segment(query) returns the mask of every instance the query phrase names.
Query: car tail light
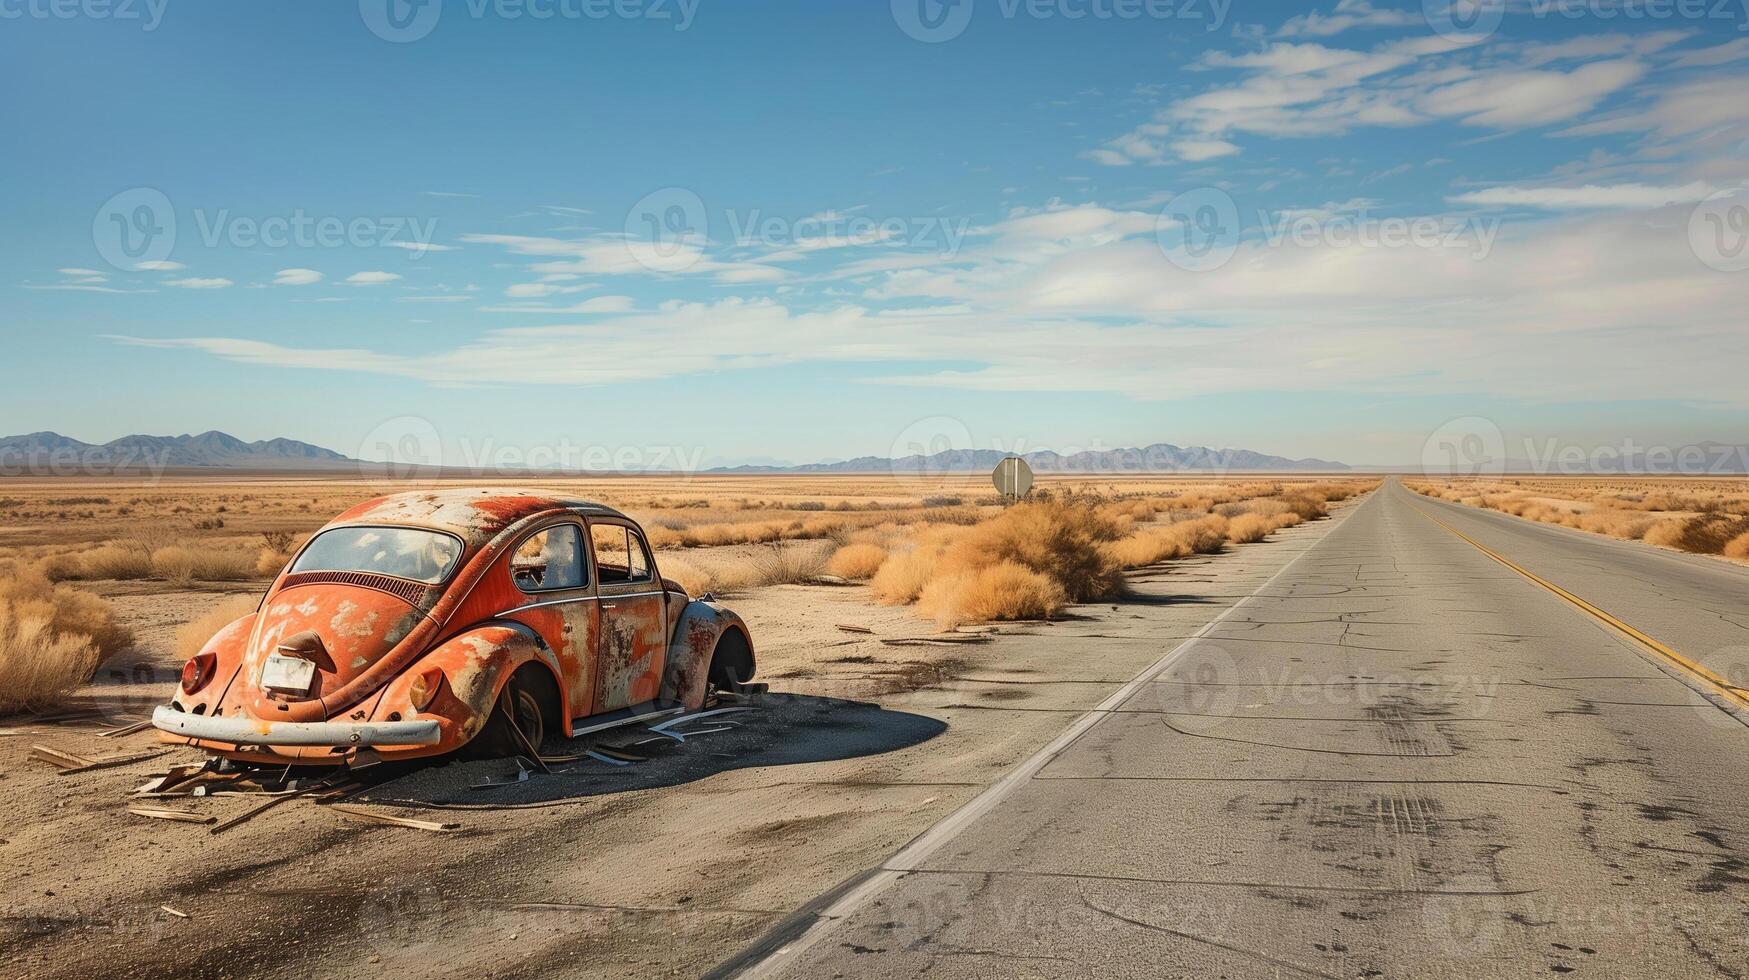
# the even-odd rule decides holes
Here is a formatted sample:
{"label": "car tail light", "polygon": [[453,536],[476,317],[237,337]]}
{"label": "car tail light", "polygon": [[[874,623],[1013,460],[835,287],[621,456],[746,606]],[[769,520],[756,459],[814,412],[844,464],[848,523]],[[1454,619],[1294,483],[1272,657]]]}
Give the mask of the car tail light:
{"label": "car tail light", "polygon": [[206,652],[193,657],[185,663],[181,678],[181,688],[184,693],[192,695],[196,693],[210,681],[216,672],[216,653]]}
{"label": "car tail light", "polygon": [[440,669],[431,668],[418,675],[409,687],[409,699],[416,711],[424,711],[435,699],[443,684],[444,674]]}

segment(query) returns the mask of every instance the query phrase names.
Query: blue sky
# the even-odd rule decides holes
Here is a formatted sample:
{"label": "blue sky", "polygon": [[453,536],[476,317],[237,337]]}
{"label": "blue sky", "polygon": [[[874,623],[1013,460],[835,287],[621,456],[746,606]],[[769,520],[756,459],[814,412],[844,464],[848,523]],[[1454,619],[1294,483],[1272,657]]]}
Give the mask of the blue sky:
{"label": "blue sky", "polygon": [[454,463],[510,461],[527,451],[611,453],[636,466],[885,455],[918,447],[1111,448],[1166,440],[1389,465],[1418,461],[1431,436],[1459,424],[1562,445],[1749,441],[1748,310],[1749,20],[1743,0],[1617,4],[1511,0],[1450,22],[1441,3],[1215,4],[1133,0],[903,0],[851,3],[682,0],[459,0],[421,8],[390,0],[322,4],[0,0],[11,151],[0,157],[9,385],[0,390],[0,431],[56,430],[86,440],[220,428],[246,438],[289,436],[359,455],[409,441]]}

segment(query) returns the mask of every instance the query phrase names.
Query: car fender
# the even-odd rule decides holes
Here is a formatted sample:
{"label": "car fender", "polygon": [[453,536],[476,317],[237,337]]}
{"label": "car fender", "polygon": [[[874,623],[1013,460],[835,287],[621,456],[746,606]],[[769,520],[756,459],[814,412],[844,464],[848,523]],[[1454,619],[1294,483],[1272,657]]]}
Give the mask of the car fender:
{"label": "car fender", "polygon": [[748,661],[743,682],[753,677],[754,662],[751,638],[744,621],[732,611],[710,599],[693,599],[686,604],[677,620],[668,650],[661,697],[665,702],[682,704],[689,710],[696,710],[703,705],[709,681],[709,670],[720,639],[727,633],[737,630],[746,644]]}
{"label": "car fender", "polygon": [[[424,718],[437,718],[444,731],[439,750],[446,751],[465,745],[485,725],[506,683],[525,664],[538,663],[549,673],[558,693],[561,717],[554,721],[568,730],[571,721],[556,655],[543,643],[535,631],[519,623],[497,622],[481,625],[448,639],[418,658],[388,683],[370,716],[373,721]],[[414,683],[435,670],[443,675],[439,692],[423,712],[414,708],[411,693]]]}
{"label": "car fender", "polygon": [[192,695],[186,694],[177,684],[172,700],[180,710],[205,714],[211,713],[215,707],[224,706],[229,714],[235,712],[227,697],[233,688],[252,634],[258,613],[252,612],[224,626],[203,644],[197,656],[212,653],[216,658],[214,677],[204,688]]}

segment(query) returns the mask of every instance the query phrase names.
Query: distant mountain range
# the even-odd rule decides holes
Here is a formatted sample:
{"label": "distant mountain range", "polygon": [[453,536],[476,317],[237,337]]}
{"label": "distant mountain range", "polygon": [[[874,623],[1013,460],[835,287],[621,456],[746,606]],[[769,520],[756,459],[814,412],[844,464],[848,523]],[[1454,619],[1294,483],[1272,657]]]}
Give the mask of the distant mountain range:
{"label": "distant mountain range", "polygon": [[210,431],[197,435],[164,436],[130,435],[102,444],[91,444],[49,431],[0,438],[0,471],[70,468],[154,469],[192,467],[272,468],[284,469],[319,468],[352,464],[356,461],[333,451],[302,442],[279,438],[248,443],[222,432]]}
{"label": "distant mountain range", "polygon": [[[1097,473],[1248,470],[1305,471],[1348,471],[1348,464],[1315,458],[1293,459],[1240,449],[1213,449],[1160,443],[1141,448],[1078,452],[1066,456],[1049,450],[1020,454],[1037,473]],[[868,472],[923,473],[989,470],[1011,454],[997,450],[951,450],[931,455],[914,455],[898,458],[867,456],[842,461],[791,466],[750,466],[722,467],[709,471],[720,473],[843,473]]]}

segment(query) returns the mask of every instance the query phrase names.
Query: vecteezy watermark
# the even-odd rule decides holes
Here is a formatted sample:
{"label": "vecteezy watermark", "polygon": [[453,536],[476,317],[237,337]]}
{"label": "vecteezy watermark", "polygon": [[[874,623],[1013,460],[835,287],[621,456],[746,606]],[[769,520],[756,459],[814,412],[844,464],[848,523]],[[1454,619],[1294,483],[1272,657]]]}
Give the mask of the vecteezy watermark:
{"label": "vecteezy watermark", "polygon": [[[313,214],[299,207],[285,214],[256,215],[238,214],[227,208],[196,207],[191,214],[201,247],[220,247],[281,249],[398,247],[406,250],[414,261],[424,255],[435,238],[438,219],[413,216],[349,216]],[[93,217],[92,238],[100,258],[119,270],[134,271],[167,262],[176,248],[179,230],[187,230],[169,196],[154,188],[140,187],[123,191],[106,200]]]}
{"label": "vecteezy watermark", "polygon": [[[448,7],[465,9],[466,16],[473,20],[496,19],[511,21],[575,21],[636,20],[667,24],[676,32],[686,31],[693,25],[701,0],[459,0],[451,0]],[[445,7],[443,0],[359,0],[360,18],[377,37],[395,43],[415,42],[429,36],[437,26]]]}
{"label": "vecteezy watermark", "polygon": [[1220,188],[1204,187],[1177,194],[1163,207],[1156,220],[1156,240],[1169,261],[1186,271],[1205,272],[1221,269],[1232,259],[1242,242],[1249,239],[1262,248],[1335,248],[1461,250],[1478,262],[1487,259],[1503,225],[1499,218],[1480,216],[1379,216],[1364,208],[1322,208],[1291,210],[1257,209],[1254,222],[1248,227],[1235,200]]}
{"label": "vecteezy watermark", "polygon": [[1593,20],[1626,28],[1639,24],[1682,21],[1725,21],[1737,23],[1739,31],[1749,30],[1749,3],[1744,0],[1423,0],[1423,14],[1426,21],[1438,34],[1455,40],[1480,41],[1498,32],[1507,13],[1542,20]]}
{"label": "vecteezy watermark", "polygon": [[[1051,21],[1134,21],[1143,20],[1195,22],[1209,33],[1223,29],[1233,0],[982,0],[987,10],[993,7],[1004,20],[1028,19]],[[972,21],[978,0],[890,0],[893,20],[907,36],[925,43],[940,43],[953,40],[963,34]]]}
{"label": "vecteezy watermark", "polygon": [[78,19],[105,20],[123,22],[138,22],[144,32],[154,31],[160,25],[169,0],[0,0],[0,20],[37,19],[69,20]]}
{"label": "vecteezy watermark", "polygon": [[702,471],[707,450],[700,446],[585,443],[564,437],[553,443],[505,444],[492,437],[444,439],[435,424],[423,417],[409,415],[387,419],[373,427],[362,440],[355,454],[362,476],[388,482],[461,474],[487,475],[511,471],[558,474],[659,472],[691,475]]}
{"label": "vecteezy watermark", "polygon": [[1625,438],[1617,442],[1574,441],[1550,436],[1526,436],[1510,444],[1498,424],[1486,417],[1468,416],[1447,421],[1432,432],[1423,443],[1421,473],[1431,477],[1496,477],[1508,472],[1539,476],[1582,476],[1604,474],[1640,474],[1694,476],[1725,476],[1749,474],[1749,446],[1714,443],[1663,445]]}
{"label": "vecteezy watermark", "polygon": [[149,483],[157,483],[170,465],[169,452],[132,445],[106,446],[101,445],[37,447],[13,444],[0,448],[0,476],[40,476],[63,477],[108,476],[122,474],[142,476]]}
{"label": "vecteezy watermark", "polygon": [[1735,189],[1716,193],[1701,201],[1691,212],[1688,230],[1689,245],[1698,259],[1709,267],[1722,272],[1749,272],[1749,189]]}
{"label": "vecteezy watermark", "polygon": [[[812,253],[851,247],[881,246],[933,252],[946,259],[957,254],[971,230],[970,219],[935,216],[881,216],[861,211],[827,211],[796,217],[754,210],[723,209],[715,229],[725,232],[735,248],[756,250],[752,263],[794,261]],[[713,235],[713,215],[701,197],[689,188],[667,187],[646,194],[628,210],[624,224],[624,240],[633,260],[655,272],[682,272],[702,262]],[[749,273],[759,268],[750,264]]]}

